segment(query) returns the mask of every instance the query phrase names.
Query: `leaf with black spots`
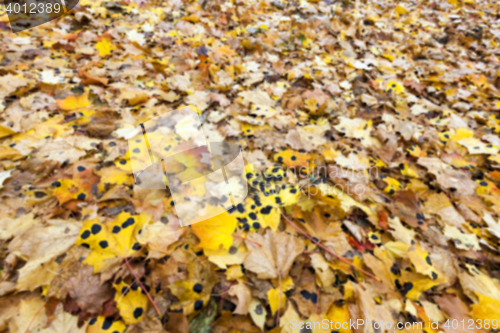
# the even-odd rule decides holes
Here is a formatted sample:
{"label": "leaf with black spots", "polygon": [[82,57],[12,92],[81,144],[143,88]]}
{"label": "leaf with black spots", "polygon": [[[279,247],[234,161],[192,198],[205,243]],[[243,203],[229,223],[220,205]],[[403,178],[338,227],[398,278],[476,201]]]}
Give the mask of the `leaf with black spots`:
{"label": "leaf with black spots", "polygon": [[210,298],[210,295],[214,286],[219,280],[212,270],[212,264],[206,262],[204,263],[190,263],[188,267],[188,278],[183,280],[179,280],[168,286],[171,292],[179,299],[179,303],[173,305],[172,310],[182,310],[185,315],[188,315],[196,311],[198,311],[205,306]]}
{"label": "leaf with black spots", "polygon": [[134,282],[131,286],[122,281],[120,284],[114,285],[116,292],[114,299],[117,305],[116,305],[123,320],[127,324],[134,324],[139,322],[143,319],[144,315],[148,308],[149,302],[148,298],[137,282]]}
{"label": "leaf with black spots", "polygon": [[103,271],[106,267],[106,260],[117,258],[125,258],[131,256],[141,248],[137,239],[138,234],[145,224],[149,223],[150,217],[146,214],[137,215],[133,216],[126,212],[122,212],[117,216],[115,220],[104,223],[100,222],[99,219],[90,220],[85,222],[80,232],[80,235],[76,243],[85,246],[92,250],[91,254],[85,259],[84,263],[92,265],[95,273]]}
{"label": "leaf with black spots", "polygon": [[87,333],[116,333],[114,332],[122,333],[126,331],[126,326],[122,320],[115,320],[110,317],[107,318],[102,316],[98,316],[98,317],[90,319],[88,323],[87,329]]}

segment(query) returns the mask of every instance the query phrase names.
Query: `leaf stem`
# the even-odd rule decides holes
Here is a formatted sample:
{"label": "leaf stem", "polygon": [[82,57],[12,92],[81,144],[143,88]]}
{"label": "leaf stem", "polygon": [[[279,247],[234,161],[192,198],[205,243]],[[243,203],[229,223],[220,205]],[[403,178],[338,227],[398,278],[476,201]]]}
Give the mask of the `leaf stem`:
{"label": "leaf stem", "polygon": [[149,300],[153,305],[153,306],[158,314],[159,317],[161,317],[161,313],[158,308],[156,304],[153,300],[147,289],[144,286],[132,268],[128,260],[129,259],[125,257],[125,260],[126,264],[133,275],[134,276],[144,292],[145,292]]}
{"label": "leaf stem", "polygon": [[259,246],[263,246],[261,244],[255,241],[251,240],[247,238],[242,237],[237,235],[231,235],[235,238],[238,238],[249,242],[255,244]]}
{"label": "leaf stem", "polygon": [[235,280],[230,283],[230,284],[225,290],[222,294],[221,297],[221,307],[222,307],[225,295],[234,284],[237,281]]}
{"label": "leaf stem", "polygon": [[26,333],[29,331],[30,327],[33,323],[36,318],[39,314],[41,310],[45,307],[46,303],[44,303],[37,311],[29,323],[25,331],[23,332]]}
{"label": "leaf stem", "polygon": [[309,235],[304,231],[301,229],[283,213],[281,213],[281,214],[285,220],[301,233],[305,236],[311,241],[323,249],[336,258],[357,270],[371,277],[377,281],[380,282],[382,281],[379,278],[364,270],[349,262],[344,258],[336,254],[325,246],[321,244],[315,240]]}
{"label": "leaf stem", "polygon": [[[130,255],[130,260],[132,260],[146,247],[149,243],[150,242],[146,242],[142,247],[131,256]],[[122,264],[118,269],[118,270],[122,268],[123,268],[124,264]]]}

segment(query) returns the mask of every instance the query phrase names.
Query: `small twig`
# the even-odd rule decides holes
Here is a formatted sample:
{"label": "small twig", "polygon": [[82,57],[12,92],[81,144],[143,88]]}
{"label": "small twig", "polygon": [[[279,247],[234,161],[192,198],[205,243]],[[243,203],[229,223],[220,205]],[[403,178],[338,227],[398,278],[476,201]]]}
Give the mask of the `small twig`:
{"label": "small twig", "polygon": [[43,309],[46,304],[45,302],[37,311],[29,323],[25,331],[23,332],[26,333],[28,332],[30,327],[33,323],[36,318],[39,314],[42,309]]}
{"label": "small twig", "polygon": [[315,240],[309,235],[301,229],[292,221],[288,218],[285,214],[281,213],[285,220],[301,233],[305,236],[311,241],[332,255],[336,258],[357,270],[371,277],[379,282],[382,282],[379,278],[364,270],[349,262],[344,258],[336,254],[325,246],[321,244]]}
{"label": "small twig", "polygon": [[153,305],[153,306],[158,314],[159,317],[161,317],[161,313],[158,308],[156,304],[153,300],[147,289],[144,286],[132,268],[127,258],[125,256],[125,260],[126,264],[133,275],[134,276],[144,292],[145,292],[149,300]]}
{"label": "small twig", "polygon": [[261,244],[255,241],[251,240],[247,238],[242,237],[237,235],[233,235],[234,238],[237,238],[242,239],[251,243],[255,244],[259,246],[263,246]]}
{"label": "small twig", "polygon": [[231,282],[231,283],[225,290],[222,294],[221,297],[221,307],[222,307],[225,295],[234,284],[237,281],[235,280]]}
{"label": "small twig", "polygon": [[[146,247],[149,243],[150,242],[146,242],[140,249],[131,256],[130,255],[130,260],[132,260]],[[117,269],[120,270],[124,266],[127,264],[123,264]]]}

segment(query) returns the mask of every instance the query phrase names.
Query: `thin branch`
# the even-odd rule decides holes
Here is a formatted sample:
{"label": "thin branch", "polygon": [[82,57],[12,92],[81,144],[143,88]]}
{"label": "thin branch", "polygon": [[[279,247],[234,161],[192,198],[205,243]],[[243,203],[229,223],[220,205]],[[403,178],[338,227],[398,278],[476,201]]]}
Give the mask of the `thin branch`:
{"label": "thin branch", "polygon": [[159,317],[161,317],[161,313],[158,308],[156,304],[153,300],[147,289],[144,286],[132,268],[127,258],[125,256],[125,260],[126,264],[133,275],[134,276],[144,292],[145,292],[149,300],[153,305],[153,306],[158,314]]}
{"label": "thin branch", "polygon": [[237,235],[233,235],[234,238],[237,238],[242,239],[251,243],[255,244],[259,246],[263,246],[261,244],[255,241],[251,240],[247,238],[242,237]]}
{"label": "thin branch", "polygon": [[[149,243],[149,241],[147,242],[137,251],[131,256],[130,255],[130,260],[132,260],[146,247]],[[127,264],[123,264],[117,269],[120,270],[124,266]]]}
{"label": "thin branch", "polygon": [[222,294],[221,297],[221,307],[222,307],[225,295],[228,291],[234,284],[237,281],[235,280],[231,282],[231,283],[225,290]]}
{"label": "thin branch", "polygon": [[37,311],[29,323],[25,331],[23,332],[26,333],[29,331],[30,327],[33,323],[36,318],[39,314],[41,310],[45,307],[46,303],[44,303]]}

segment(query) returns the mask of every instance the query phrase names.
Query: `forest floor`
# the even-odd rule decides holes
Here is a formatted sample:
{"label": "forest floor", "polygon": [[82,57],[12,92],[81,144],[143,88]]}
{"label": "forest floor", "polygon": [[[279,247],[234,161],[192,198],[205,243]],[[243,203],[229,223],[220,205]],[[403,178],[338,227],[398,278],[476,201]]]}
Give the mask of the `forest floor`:
{"label": "forest floor", "polygon": [[[0,21],[0,331],[15,333],[38,332],[170,332],[300,332],[300,323],[314,326],[308,332],[364,333],[395,332],[398,322],[409,333],[479,333],[498,328],[500,317],[500,6],[498,1],[462,0],[434,1],[352,1],[220,0],[119,1],[81,0],[78,6],[66,15],[38,27],[15,34],[10,29],[4,7]],[[143,153],[133,139],[140,124],[181,107],[199,114],[207,140],[237,143],[243,152],[245,167],[243,187],[248,187],[248,196],[235,208],[207,220],[184,227],[170,188],[149,190],[136,185],[132,171],[135,155]],[[208,200],[218,187],[214,184],[194,188],[182,204],[182,214],[196,214],[222,206],[225,200]],[[167,165],[168,176],[180,182],[202,174],[202,153]],[[185,135],[176,132],[177,137],[157,141],[160,152],[184,144]],[[344,324],[363,319],[359,327]]]}

